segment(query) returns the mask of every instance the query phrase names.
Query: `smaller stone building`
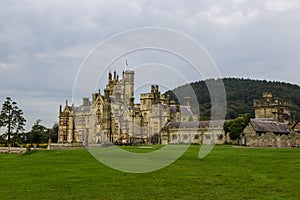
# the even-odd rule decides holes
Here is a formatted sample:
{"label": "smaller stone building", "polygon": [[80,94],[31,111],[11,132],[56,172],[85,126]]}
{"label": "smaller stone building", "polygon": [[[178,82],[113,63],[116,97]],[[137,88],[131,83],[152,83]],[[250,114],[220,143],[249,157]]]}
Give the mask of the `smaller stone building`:
{"label": "smaller stone building", "polygon": [[200,144],[222,144],[226,143],[227,138],[223,129],[224,120],[214,120],[209,121],[197,121],[175,122],[169,122],[163,129],[161,133],[162,137],[162,144],[179,144],[183,143]]}
{"label": "smaller stone building", "polygon": [[278,122],[272,119],[266,119],[260,118],[262,119],[251,119],[249,125],[245,129],[241,135],[241,145],[253,147],[300,147],[300,134],[290,131],[287,123]]}
{"label": "smaller stone building", "polygon": [[[263,99],[258,100],[254,100],[253,106],[255,110],[255,119],[251,119],[248,125],[241,134],[240,140],[240,144],[242,145],[254,147],[300,147],[300,134],[289,129],[291,122],[291,101],[289,100],[278,98],[273,98],[271,93],[267,92],[263,94]],[[294,125],[294,130],[300,130],[300,123],[298,126]]]}

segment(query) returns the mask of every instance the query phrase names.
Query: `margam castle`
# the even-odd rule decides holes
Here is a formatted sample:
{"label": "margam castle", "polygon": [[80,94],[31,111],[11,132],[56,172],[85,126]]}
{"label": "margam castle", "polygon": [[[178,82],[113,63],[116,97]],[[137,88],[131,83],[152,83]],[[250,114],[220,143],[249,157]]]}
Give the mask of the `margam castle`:
{"label": "margam castle", "polygon": [[291,126],[291,101],[278,98],[273,98],[271,93],[264,93],[262,99],[258,100],[254,100],[253,106],[255,110],[255,119],[251,119],[249,124],[241,134],[238,140],[232,141],[229,136],[230,133],[225,133],[223,129],[224,120],[206,121],[198,121],[196,116],[191,112],[189,97],[185,97],[183,105],[170,101],[170,97],[165,95],[160,92],[158,86],[152,85],[149,93],[140,94],[140,104],[134,104],[134,71],[129,70],[123,71],[121,81],[115,70],[113,76],[110,72],[108,75],[108,82],[102,95],[100,90],[92,95],[92,99],[84,98],[81,106],[68,105],[68,100],[63,110],[60,105],[59,114],[59,120],[58,143],[82,143],[85,145],[102,144],[108,141],[117,144],[172,144],[185,143],[206,144],[217,143],[215,144],[234,143],[249,146],[266,146],[281,147],[300,146],[300,122]]}
{"label": "margam castle", "polygon": [[179,105],[174,102],[170,102],[170,97],[161,94],[157,85],[152,85],[149,93],[140,94],[140,104],[134,104],[134,71],[129,70],[123,71],[121,81],[115,71],[113,75],[109,73],[108,78],[108,82],[104,91],[104,95],[100,94],[100,90],[96,93],[92,94],[92,99],[84,98],[81,106],[68,105],[67,101],[64,110],[60,105],[59,120],[58,142],[62,143],[81,142],[85,144],[95,144],[107,141],[119,144],[154,143],[168,143],[167,135],[163,137],[160,132],[168,122],[174,122],[187,121],[193,114],[190,109],[189,99],[187,97],[184,106]]}

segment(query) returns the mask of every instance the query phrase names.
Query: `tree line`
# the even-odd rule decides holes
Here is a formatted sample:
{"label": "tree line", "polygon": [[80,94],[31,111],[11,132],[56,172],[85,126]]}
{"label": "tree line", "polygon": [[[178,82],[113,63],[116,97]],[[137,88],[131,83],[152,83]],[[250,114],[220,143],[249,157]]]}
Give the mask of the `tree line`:
{"label": "tree line", "polygon": [[[248,79],[240,78],[223,78],[222,80],[224,84],[226,92],[227,106],[226,119],[234,119],[246,113],[250,113],[250,117],[254,117],[253,100],[256,99],[261,99],[264,92],[271,92],[274,97],[280,98],[284,98],[288,99],[292,101],[292,111],[291,116],[295,121],[300,120],[300,86],[293,84],[275,81],[257,80]],[[183,102],[184,97],[189,96],[189,87],[192,87],[195,93],[197,99],[192,99],[191,104],[193,112],[199,114],[201,118],[205,119],[209,119],[211,110],[211,104],[210,95],[206,83],[209,82],[212,84],[220,80],[210,79],[208,80],[195,82],[188,85],[183,85],[172,90],[165,92],[170,95],[170,99],[179,102]]]}
{"label": "tree line", "polygon": [[25,144],[35,144],[48,143],[49,139],[53,142],[57,142],[58,125],[54,124],[52,128],[47,128],[41,124],[41,120],[39,119],[34,123],[30,131],[26,132],[24,128],[25,126],[26,120],[23,113],[22,109],[20,109],[15,101],[13,101],[11,97],[7,97],[2,105],[2,108],[0,114],[0,129],[5,131],[1,134],[0,132],[0,144],[5,144],[8,146],[19,146]]}

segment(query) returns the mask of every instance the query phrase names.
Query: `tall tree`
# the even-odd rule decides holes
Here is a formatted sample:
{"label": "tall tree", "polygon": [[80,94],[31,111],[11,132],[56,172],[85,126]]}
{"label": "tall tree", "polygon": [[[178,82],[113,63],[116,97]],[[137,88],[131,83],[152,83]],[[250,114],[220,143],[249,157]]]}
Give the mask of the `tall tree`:
{"label": "tall tree", "polygon": [[6,100],[4,101],[0,115],[0,125],[6,127],[6,134],[8,139],[7,140],[8,144],[11,145],[11,137],[15,137],[16,136],[24,131],[25,122],[26,122],[25,118],[23,116],[23,112],[22,110],[18,108],[17,103],[10,98],[11,97],[6,97]]}
{"label": "tall tree", "polygon": [[29,140],[31,144],[35,143],[39,144],[40,143],[46,143],[48,140],[49,136],[48,129],[44,126],[39,123],[43,120],[38,119],[34,124],[29,134]]}

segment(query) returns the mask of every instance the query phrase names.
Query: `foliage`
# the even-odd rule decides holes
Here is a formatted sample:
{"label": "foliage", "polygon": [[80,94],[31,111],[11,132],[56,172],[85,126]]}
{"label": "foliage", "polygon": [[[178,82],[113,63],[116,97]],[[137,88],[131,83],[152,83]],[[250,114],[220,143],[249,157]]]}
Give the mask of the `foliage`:
{"label": "foliage", "polygon": [[40,124],[41,120],[39,118],[34,124],[32,127],[31,131],[28,133],[28,137],[29,141],[31,144],[36,143],[36,144],[43,143],[47,143],[49,138],[49,130],[44,126]]}
{"label": "foliage", "polygon": [[26,120],[23,116],[23,112],[22,110],[18,108],[17,103],[10,98],[11,97],[6,97],[6,99],[2,106],[2,109],[0,115],[0,121],[1,121],[0,125],[6,128],[6,132],[3,137],[7,137],[7,141],[9,144],[14,143],[21,142],[20,134],[22,134],[23,133]]}
{"label": "foliage", "polygon": [[56,143],[58,140],[58,125],[59,124],[55,123],[54,124],[52,127],[52,129],[50,129],[50,136],[51,142]]}
{"label": "foliage", "polygon": [[2,144],[6,143],[6,141],[3,137],[3,135],[0,135],[0,144]]}
{"label": "foliage", "polygon": [[190,115],[188,119],[189,122],[194,121],[194,119],[192,115]]}
{"label": "foliage", "polygon": [[237,139],[243,131],[248,124],[249,124],[250,120],[250,114],[248,113],[242,116],[230,121],[225,122],[223,128],[225,132],[226,133],[230,133],[230,138],[233,140]]}
{"label": "foliage", "polygon": [[[249,113],[251,117],[254,117],[253,100],[256,99],[261,99],[264,92],[271,92],[274,97],[290,99],[293,103],[292,112],[292,117],[296,120],[300,120],[300,86],[287,83],[273,81],[259,80],[255,80],[239,78],[224,78],[223,81],[225,88],[226,92],[227,104],[227,110],[226,119],[233,119],[237,118],[240,114]],[[210,108],[211,110],[210,96],[205,82],[212,82],[212,84],[220,80],[210,79],[209,80],[196,82],[190,84],[195,92],[197,99],[191,99],[192,110],[195,114],[200,112],[196,108],[200,109],[201,116],[210,117]],[[188,85],[183,85],[171,91],[165,92],[170,95],[170,99],[174,101],[178,101],[183,102],[184,97],[189,95]]]}
{"label": "foliage", "polygon": [[[299,199],[300,193],[299,187],[300,181],[300,173],[299,169],[300,161],[300,148],[234,148],[230,146],[217,146],[203,159],[198,158],[200,146],[192,145],[183,156],[167,167],[154,172],[143,174],[134,174],[121,172],[110,168],[102,164],[93,157],[84,149],[61,151],[33,151],[24,155],[0,154],[0,161],[1,165],[0,176],[4,181],[0,181],[0,199],[109,199],[205,199],[209,200],[224,199]],[[147,149],[126,146],[123,150],[147,151]]]}

